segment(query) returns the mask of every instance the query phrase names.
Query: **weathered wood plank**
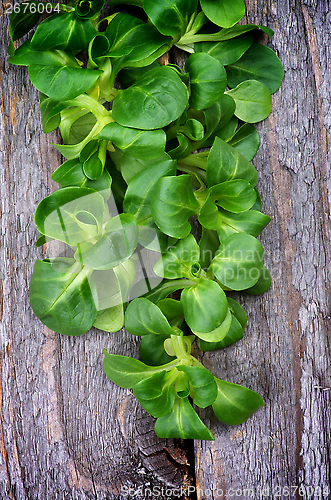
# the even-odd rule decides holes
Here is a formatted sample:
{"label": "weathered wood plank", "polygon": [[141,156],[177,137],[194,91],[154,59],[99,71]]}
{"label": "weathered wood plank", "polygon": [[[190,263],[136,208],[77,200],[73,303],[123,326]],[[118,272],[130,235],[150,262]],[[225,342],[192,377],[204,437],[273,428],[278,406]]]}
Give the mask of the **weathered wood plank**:
{"label": "weathered wood plank", "polygon": [[[330,2],[286,0],[245,0],[249,11],[248,21],[269,25],[276,31],[270,45],[278,52],[287,72],[284,84],[275,97],[272,115],[259,129],[262,144],[254,163],[260,173],[259,187],[266,212],[274,218],[262,236],[268,266],[274,278],[272,290],[262,297],[240,297],[248,314],[249,324],[242,341],[224,350],[203,356],[204,363],[219,377],[251,387],[264,397],[266,405],[244,425],[231,428],[211,419],[211,426],[216,438],[215,443],[195,443],[198,498],[231,498],[231,488],[238,492],[234,498],[258,498],[259,489],[270,488],[270,499],[277,486],[330,486],[330,376],[330,208],[329,114],[330,104]],[[187,449],[179,449],[179,443],[157,439],[153,432],[154,421],[142,411],[128,392],[115,387],[105,377],[102,370],[102,347],[114,353],[138,355],[138,341],[127,334],[108,335],[95,330],[79,338],[64,338],[43,327],[29,308],[28,287],[34,261],[43,254],[33,246],[36,235],[33,219],[34,210],[41,198],[57,188],[49,178],[61,159],[50,143],[59,139],[54,135],[45,136],[41,131],[37,94],[29,83],[26,70],[5,64],[8,20],[3,14],[0,20],[2,36],[1,57],[1,211],[2,215],[1,276],[2,323],[1,328],[0,443],[0,497],[4,499],[119,499],[121,486],[186,486],[192,483]],[[207,488],[222,488],[225,495],[206,495]],[[206,410],[202,414],[207,424],[211,414]]]}
{"label": "weathered wood plank", "polygon": [[51,179],[51,174],[61,162],[60,155],[50,143],[59,141],[59,137],[54,133],[47,136],[42,132],[37,91],[30,85],[26,69],[7,64],[8,19],[1,10],[1,123],[1,212],[2,216],[1,275],[2,322],[1,326],[0,445],[0,499],[116,499],[121,497],[121,487],[157,486],[181,487],[192,483],[187,446],[179,441],[157,439],[154,433],[154,420],[143,411],[130,392],[117,387],[106,378],[102,366],[104,346],[109,352],[139,356],[139,344],[136,338],[124,332],[112,335],[94,329],[87,334],[77,338],[66,338],[47,329],[34,315],[29,305],[28,289],[35,259],[49,254],[50,248],[37,249],[34,245],[37,233],[33,220],[35,208],[41,199],[58,187]]}
{"label": "weathered wood plank", "polygon": [[[214,487],[223,490],[209,498],[259,498],[259,490],[270,487],[268,498],[274,498],[277,486],[330,487],[330,400],[331,396],[330,339],[330,163],[329,153],[331,76],[330,71],[330,2],[304,1],[247,1],[248,21],[269,26],[276,32],[269,45],[277,52],[285,67],[285,81],[273,100],[273,112],[266,122],[258,126],[261,137],[261,147],[253,162],[260,173],[259,187],[265,212],[272,216],[272,221],[261,237],[265,249],[267,265],[273,277],[273,288],[264,296],[241,298],[250,320],[243,340],[221,352],[204,355],[204,362],[213,368],[221,378],[244,385],[260,393],[265,398],[266,406],[244,424],[231,428],[211,420],[212,429],[216,436],[215,444],[196,442],[197,486],[203,490]],[[309,497],[303,488],[291,498],[318,498],[317,493]],[[286,490],[280,490],[280,498],[286,498]],[[197,499],[206,498],[201,491]]]}

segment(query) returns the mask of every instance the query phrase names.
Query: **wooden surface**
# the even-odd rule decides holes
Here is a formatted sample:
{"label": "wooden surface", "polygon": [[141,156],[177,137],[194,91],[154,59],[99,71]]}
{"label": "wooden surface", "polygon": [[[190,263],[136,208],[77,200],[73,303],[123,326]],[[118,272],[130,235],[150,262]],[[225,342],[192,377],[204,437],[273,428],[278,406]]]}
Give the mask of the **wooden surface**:
{"label": "wooden surface", "polygon": [[[266,405],[243,425],[234,427],[225,426],[211,416],[209,409],[201,411],[202,418],[215,434],[215,442],[160,440],[153,433],[154,420],[144,412],[129,391],[117,388],[105,377],[102,367],[102,347],[113,353],[139,355],[139,341],[126,333],[108,334],[95,330],[77,338],[67,338],[51,332],[35,318],[29,306],[28,287],[34,261],[48,251],[33,246],[37,234],[32,217],[38,202],[57,187],[50,179],[52,171],[60,164],[60,156],[50,143],[57,140],[55,133],[45,136],[41,130],[37,93],[30,85],[26,69],[6,64],[8,18],[1,12],[1,84],[0,146],[1,166],[1,278],[0,499],[76,500],[95,499],[121,500],[126,498],[120,487],[197,487],[201,490],[188,496],[192,499],[288,498],[286,491],[277,488],[292,487],[290,498],[321,498],[312,488],[330,488],[330,437],[331,370],[330,347],[330,174],[331,84],[330,63],[331,25],[331,3],[326,0],[246,0],[248,12],[247,21],[269,26],[276,32],[269,45],[277,52],[285,67],[285,82],[274,97],[272,114],[258,129],[261,135],[261,147],[253,162],[260,173],[259,187],[265,212],[273,218],[261,238],[266,254],[266,263],[273,277],[273,288],[261,297],[240,297],[249,321],[243,340],[225,350],[203,355],[203,363],[221,378],[247,386],[263,395]],[[295,493],[294,486],[304,486]]]}

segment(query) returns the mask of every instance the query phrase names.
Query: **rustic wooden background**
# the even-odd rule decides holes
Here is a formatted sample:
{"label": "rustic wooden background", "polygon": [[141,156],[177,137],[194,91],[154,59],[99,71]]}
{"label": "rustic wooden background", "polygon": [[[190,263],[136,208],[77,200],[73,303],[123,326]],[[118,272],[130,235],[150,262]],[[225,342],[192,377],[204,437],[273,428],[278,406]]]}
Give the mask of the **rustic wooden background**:
{"label": "rustic wooden background", "polygon": [[[330,488],[331,463],[330,442],[331,365],[330,352],[330,209],[331,184],[329,147],[331,127],[331,76],[330,55],[331,2],[327,0],[247,0],[247,21],[269,26],[276,32],[269,44],[277,52],[285,67],[285,81],[273,100],[273,110],[268,120],[258,126],[263,144],[253,162],[260,173],[259,187],[264,201],[264,210],[273,220],[261,237],[266,253],[266,261],[273,277],[273,288],[262,297],[241,297],[249,319],[244,339],[228,349],[203,355],[203,361],[217,376],[256,390],[264,397],[266,405],[243,425],[230,427],[218,422],[207,409],[200,413],[215,435],[215,442],[165,440],[156,438],[153,430],[154,422],[140,407],[129,391],[117,388],[105,377],[102,367],[102,347],[113,353],[139,355],[138,340],[125,333],[107,334],[96,330],[77,338],[66,338],[50,331],[35,318],[29,305],[28,288],[34,261],[47,250],[35,248],[36,229],[33,221],[34,211],[39,201],[57,187],[51,180],[51,173],[60,164],[60,156],[50,143],[57,140],[56,134],[44,135],[41,129],[37,93],[30,85],[26,69],[6,64],[8,17],[1,6],[1,132],[1,277],[0,493],[0,499],[77,500],[121,500],[126,497],[120,488],[197,486],[201,491],[185,496],[196,499],[288,498],[286,487],[292,487],[290,498],[319,498],[317,487]],[[303,486],[295,493],[295,486]]]}

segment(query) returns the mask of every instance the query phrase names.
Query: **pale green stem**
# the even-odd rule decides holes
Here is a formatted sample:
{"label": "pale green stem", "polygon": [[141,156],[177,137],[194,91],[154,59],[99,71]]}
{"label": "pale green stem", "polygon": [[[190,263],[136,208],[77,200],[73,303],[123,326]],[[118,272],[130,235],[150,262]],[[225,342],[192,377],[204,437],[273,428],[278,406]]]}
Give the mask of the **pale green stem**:
{"label": "pale green stem", "polygon": [[221,32],[217,32],[219,33],[211,34],[192,34],[188,33],[183,36],[179,41],[178,43],[182,45],[188,45],[200,42],[206,41],[210,41],[214,42],[221,41],[229,39],[229,37],[227,37],[221,34]]}
{"label": "pale green stem", "polygon": [[182,164],[181,160],[179,160],[178,165],[178,169],[182,171],[183,172],[196,174],[206,185],[207,181],[206,171],[205,173],[205,171],[193,166],[189,166],[185,165]]}
{"label": "pale green stem", "polygon": [[184,158],[179,160],[180,163],[185,165],[197,167],[203,170],[206,170],[207,166],[207,160],[209,153],[209,151],[206,151],[198,153],[192,154]]}
{"label": "pale green stem", "polygon": [[167,385],[170,385],[175,382],[175,381],[178,377],[179,372],[178,371],[176,368],[175,366],[167,375],[168,377],[166,384],[167,382]]}
{"label": "pale green stem", "polygon": [[186,348],[185,345],[183,332],[177,328],[174,328],[174,330],[180,332],[180,335],[171,335],[171,340],[173,349],[176,356],[179,359],[185,364],[189,364],[189,366],[192,362],[192,356],[186,352]]}
{"label": "pale green stem", "polygon": [[68,5],[61,4],[52,2],[50,4],[54,7],[58,7],[59,9],[60,10],[66,12],[71,12],[75,10],[75,8]]}
{"label": "pale green stem", "polygon": [[95,99],[90,96],[82,94],[77,97],[67,102],[74,106],[80,106],[83,108],[87,109],[95,115],[97,119],[109,118],[111,122],[112,120],[111,115],[109,111],[100,103]]}

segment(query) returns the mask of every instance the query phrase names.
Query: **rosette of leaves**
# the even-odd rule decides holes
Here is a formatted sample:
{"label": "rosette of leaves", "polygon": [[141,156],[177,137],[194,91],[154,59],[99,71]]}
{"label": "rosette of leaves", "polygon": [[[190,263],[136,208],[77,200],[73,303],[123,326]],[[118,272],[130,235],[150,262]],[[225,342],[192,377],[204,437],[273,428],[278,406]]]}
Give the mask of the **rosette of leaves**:
{"label": "rosette of leaves", "polygon": [[[244,0],[177,0],[154,2],[147,0],[112,0],[112,6],[128,3],[142,8],[148,20],[116,12],[101,23],[100,13],[105,1],[81,0],[67,5],[61,4],[29,34],[39,21],[38,2],[29,0],[28,7],[12,14],[9,29],[11,38],[9,63],[28,66],[31,82],[39,90],[43,130],[47,133],[59,127],[64,144],[55,145],[66,159],[51,176],[60,185],[59,190],[42,200],[37,209],[35,219],[40,235],[37,246],[54,239],[64,244],[71,257],[58,257],[36,262],[30,286],[31,305],[37,316],[54,331],[68,335],[80,335],[93,326],[113,333],[125,324],[130,333],[141,336],[141,361],[105,353],[105,372],[110,379],[122,387],[131,388],[145,410],[157,419],[155,429],[158,436],[204,439],[213,439],[212,433],[201,421],[191,403],[203,408],[212,405],[217,418],[229,424],[240,424],[263,404],[262,398],[249,389],[216,378],[191,355],[191,345],[196,337],[201,349],[207,351],[225,347],[242,338],[247,319],[244,310],[231,296],[231,291],[259,294],[270,288],[271,278],[263,264],[264,252],[257,238],[271,219],[261,212],[261,201],[256,185],[259,176],[251,162],[259,147],[260,139],[254,124],[266,118],[271,110],[271,96],[280,86],[284,72],[277,55],[269,48],[255,42],[255,31],[259,29],[272,36],[272,30],[262,26],[237,24],[245,13]],[[155,275],[134,286],[145,297],[134,299],[124,312],[132,286],[140,247],[160,252],[161,256],[154,268]],[[183,70],[175,65],[161,66],[157,59],[174,45],[190,53]],[[192,235],[191,216],[198,220],[203,234],[198,243]],[[28,33],[30,37],[16,50],[12,43]],[[121,91],[113,87],[118,75],[122,84]],[[172,292],[178,292],[179,301],[172,298]]]}
{"label": "rosette of leaves", "polygon": [[[184,313],[182,303],[169,299],[162,300],[156,305],[147,299],[142,298],[132,301],[126,312],[126,328],[134,335],[140,335],[148,341],[144,343],[144,357],[149,364],[127,357],[110,354],[105,351],[104,369],[108,378],[121,387],[130,388],[144,409],[156,418],[155,431],[160,438],[174,438],[214,440],[213,434],[203,423],[195,411],[191,402],[202,409],[212,405],[215,415],[222,421],[231,425],[242,423],[255,411],[264,405],[263,399],[256,393],[247,388],[218,379],[195,358],[191,354],[191,346],[195,336],[183,334],[178,325],[182,325]],[[152,335],[153,342],[149,341]]]}
{"label": "rosette of leaves", "polygon": [[38,229],[43,236],[49,240],[55,239],[67,244],[74,253],[73,258],[64,258],[60,257],[36,262],[30,285],[30,302],[35,313],[47,326],[55,331],[68,335],[79,335],[84,333],[94,325],[107,331],[118,331],[124,324],[124,306],[135,277],[135,256],[133,255],[138,243],[138,225],[135,217],[130,214],[121,214],[111,218],[105,199],[100,193],[89,187],[76,187],[65,187],[53,193],[41,201],[36,210],[35,221]]}

